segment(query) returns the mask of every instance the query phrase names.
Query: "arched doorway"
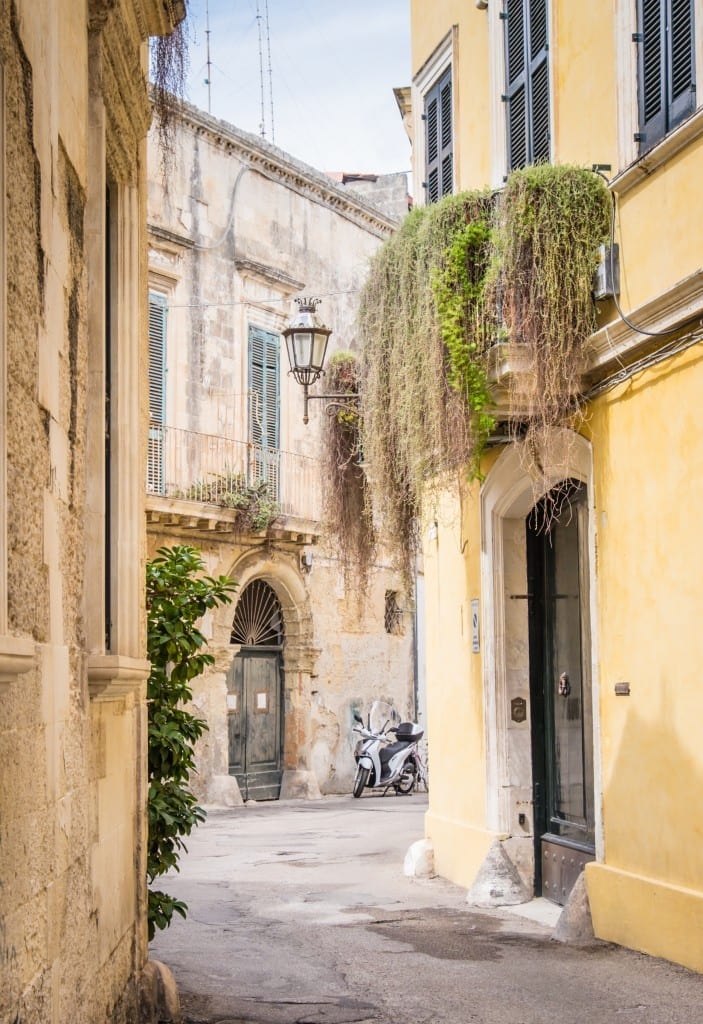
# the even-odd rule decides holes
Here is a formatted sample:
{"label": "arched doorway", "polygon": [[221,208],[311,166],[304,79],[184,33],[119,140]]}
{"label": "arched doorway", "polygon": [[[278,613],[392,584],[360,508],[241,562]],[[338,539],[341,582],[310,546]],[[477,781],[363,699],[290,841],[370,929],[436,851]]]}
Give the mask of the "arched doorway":
{"label": "arched doorway", "polygon": [[[505,849],[518,870],[526,894],[544,895],[562,904],[585,861],[603,856],[602,818],[599,812],[599,741],[597,655],[595,600],[595,526],[591,448],[584,438],[566,431],[554,438],[554,462],[545,467],[544,486],[539,495],[515,445],[505,449],[487,475],[481,491],[482,532],[483,658],[486,738],[487,823],[491,832],[511,837]],[[555,493],[566,500],[555,503]]]}
{"label": "arched doorway", "polygon": [[228,741],[229,747],[229,774],[235,776],[243,799],[270,800],[279,798],[282,775],[283,723],[282,695],[283,691],[282,653],[284,640],[284,626],[281,605],[273,588],[262,579],[256,579],[245,587],[236,606],[230,642],[241,646],[227,674]]}

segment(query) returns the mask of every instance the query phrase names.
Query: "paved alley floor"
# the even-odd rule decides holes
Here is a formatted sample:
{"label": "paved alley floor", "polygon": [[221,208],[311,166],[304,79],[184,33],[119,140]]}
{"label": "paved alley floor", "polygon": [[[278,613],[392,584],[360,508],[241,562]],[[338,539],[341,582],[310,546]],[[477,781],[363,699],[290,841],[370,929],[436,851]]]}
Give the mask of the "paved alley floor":
{"label": "paved alley floor", "polygon": [[550,940],[551,929],[509,911],[478,911],[465,904],[465,891],[440,879],[406,879],[401,870],[408,845],[422,837],[427,796],[382,797],[369,793],[359,799],[332,796],[315,802],[274,802],[210,811],[207,822],[188,840],[189,854],[182,857],[180,874],[166,877],[161,887],[189,903],[189,917],[156,936],[150,954],[170,966],[178,982],[185,1020],[193,1024],[543,1024],[699,1024],[703,1021],[703,978],[674,965],[602,943],[579,949]]}

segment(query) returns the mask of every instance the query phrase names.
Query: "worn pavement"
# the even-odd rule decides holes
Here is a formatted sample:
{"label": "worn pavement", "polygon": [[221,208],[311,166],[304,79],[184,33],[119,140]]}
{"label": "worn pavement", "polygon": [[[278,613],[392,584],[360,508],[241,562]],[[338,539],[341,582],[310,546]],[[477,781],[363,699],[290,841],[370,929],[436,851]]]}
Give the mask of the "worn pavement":
{"label": "worn pavement", "polygon": [[422,837],[427,796],[383,797],[368,792],[361,799],[330,797],[311,802],[272,802],[210,812],[207,822],[192,835],[179,875],[169,876],[162,887],[190,904],[187,922],[179,919],[153,942],[151,955],[169,965],[178,982],[185,1020],[191,1024],[458,1024],[695,1024],[703,1022],[703,977],[674,965],[600,942],[579,948],[552,941],[550,926],[524,917],[524,911],[552,921],[558,912],[541,901],[520,910],[478,911],[465,904],[465,891],[440,879],[408,879],[401,870],[409,844]]}

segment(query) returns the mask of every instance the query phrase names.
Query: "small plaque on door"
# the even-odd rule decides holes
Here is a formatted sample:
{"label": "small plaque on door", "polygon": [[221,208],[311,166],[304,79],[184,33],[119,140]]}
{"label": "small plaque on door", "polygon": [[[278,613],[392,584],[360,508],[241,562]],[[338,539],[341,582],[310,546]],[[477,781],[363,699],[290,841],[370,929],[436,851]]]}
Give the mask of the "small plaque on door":
{"label": "small plaque on door", "polygon": [[258,713],[264,713],[268,712],[268,691],[257,691],[255,694],[255,711]]}
{"label": "small plaque on door", "polygon": [[227,710],[233,712],[238,712],[238,693],[228,693],[226,698],[227,702]]}

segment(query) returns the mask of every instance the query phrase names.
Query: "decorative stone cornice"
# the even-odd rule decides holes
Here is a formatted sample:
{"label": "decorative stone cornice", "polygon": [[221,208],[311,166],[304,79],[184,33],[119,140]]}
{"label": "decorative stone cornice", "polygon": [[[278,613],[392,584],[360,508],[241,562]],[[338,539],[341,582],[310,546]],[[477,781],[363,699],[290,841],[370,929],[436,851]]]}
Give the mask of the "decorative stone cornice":
{"label": "decorative stone cornice", "polygon": [[314,202],[323,205],[378,237],[385,239],[398,227],[398,221],[358,195],[337,185],[325,174],[298,160],[262,139],[215,118],[189,104],[182,104],[181,117],[183,125],[196,133],[207,135],[210,142],[248,164],[250,168],[269,180],[276,182]]}
{"label": "decorative stone cornice", "polygon": [[585,377],[586,382],[591,386],[614,369],[637,359],[649,350],[654,350],[670,339],[679,327],[683,331],[686,325],[694,324],[698,318],[703,317],[703,267],[691,274],[657,296],[628,313],[628,319],[645,330],[658,333],[667,332],[667,336],[653,338],[634,329],[618,316],[593,335]]}
{"label": "decorative stone cornice", "polygon": [[235,266],[242,277],[250,277],[268,285],[272,285],[281,291],[291,295],[301,290],[304,286],[304,282],[294,278],[277,268],[257,262],[247,258],[235,257]]}
{"label": "decorative stone cornice", "polygon": [[[645,355],[655,352],[680,331],[683,338],[701,330],[703,323],[703,267],[693,273],[627,314],[629,321],[651,334],[644,334],[618,316],[600,329],[592,336],[578,390],[582,394],[586,394],[618,369],[625,369]],[[492,390],[492,413],[499,423],[511,417],[519,419],[526,410],[515,409],[511,404],[511,395],[521,389],[512,387],[513,382],[532,372],[528,348],[519,344],[498,343],[489,352],[488,377]]]}
{"label": "decorative stone cornice", "polygon": [[642,182],[660,168],[674,156],[703,135],[703,108],[699,107],[696,111],[649,151],[632,163],[612,179],[609,184],[610,189],[621,197]]}
{"label": "decorative stone cornice", "polygon": [[318,542],[321,532],[321,523],[283,513],[268,529],[258,533],[240,529],[237,510],[190,500],[170,498],[146,494],[146,515],[148,527],[174,529],[185,534],[202,538],[204,534],[212,538],[226,537],[230,544],[233,536],[242,539],[246,537],[255,540],[267,539],[285,541],[304,546]]}

